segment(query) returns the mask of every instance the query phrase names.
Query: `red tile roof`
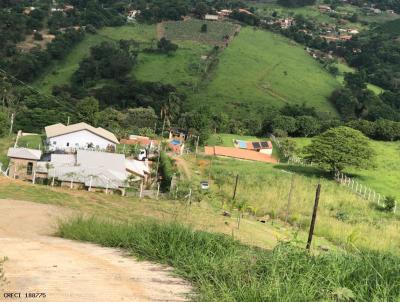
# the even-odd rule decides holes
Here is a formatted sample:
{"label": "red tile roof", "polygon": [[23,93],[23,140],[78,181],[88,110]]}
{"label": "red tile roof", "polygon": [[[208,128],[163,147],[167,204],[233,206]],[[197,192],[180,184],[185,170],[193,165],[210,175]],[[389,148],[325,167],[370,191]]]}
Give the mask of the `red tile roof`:
{"label": "red tile roof", "polygon": [[208,155],[225,156],[229,157],[255,161],[273,163],[277,163],[277,160],[273,158],[269,155],[260,153],[256,151],[241,149],[230,147],[210,146],[206,146],[205,149],[205,154]]}

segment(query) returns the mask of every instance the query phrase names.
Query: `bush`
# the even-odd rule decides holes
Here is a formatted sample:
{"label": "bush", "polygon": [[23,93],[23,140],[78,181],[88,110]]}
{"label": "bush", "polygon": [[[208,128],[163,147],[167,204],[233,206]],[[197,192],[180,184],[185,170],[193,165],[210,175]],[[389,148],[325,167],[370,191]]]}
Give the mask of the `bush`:
{"label": "bush", "polygon": [[160,157],[160,171],[162,176],[161,185],[161,189],[164,191],[168,191],[170,187],[174,172],[173,166],[171,160],[165,152],[161,152]]}
{"label": "bush", "polygon": [[396,205],[396,202],[395,197],[391,196],[387,196],[384,200],[384,210],[388,212],[392,212],[394,209]]}
{"label": "bush", "polygon": [[41,33],[36,31],[35,33],[34,31],[34,40],[38,41],[42,41],[43,39],[43,37]]}

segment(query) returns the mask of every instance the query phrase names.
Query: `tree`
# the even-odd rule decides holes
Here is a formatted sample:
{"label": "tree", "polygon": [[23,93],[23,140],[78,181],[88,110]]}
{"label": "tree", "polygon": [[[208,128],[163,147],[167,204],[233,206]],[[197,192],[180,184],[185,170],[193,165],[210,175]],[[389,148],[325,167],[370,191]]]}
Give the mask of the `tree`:
{"label": "tree", "polygon": [[9,128],[9,121],[8,117],[6,113],[0,111],[0,137],[1,137],[5,136],[8,132]]}
{"label": "tree", "polygon": [[169,54],[172,52],[174,52],[178,49],[178,45],[173,43],[169,40],[163,37],[158,41],[157,46],[158,50],[162,53]]}
{"label": "tree", "polygon": [[285,138],[280,140],[280,147],[279,149],[285,159],[287,159],[291,157],[296,153],[297,149],[297,145],[295,141],[287,138]]}
{"label": "tree", "polygon": [[99,110],[99,104],[98,100],[93,97],[87,97],[77,102],[76,108],[77,112],[77,116],[80,122],[85,122],[95,126],[97,125]]}
{"label": "tree", "polygon": [[373,160],[375,155],[374,151],[370,145],[369,141],[360,131],[343,126],[331,129],[314,138],[309,146],[304,148],[305,158],[317,164],[322,168],[332,172],[335,171],[341,171],[348,167],[363,168],[368,168],[373,166]]}
{"label": "tree", "polygon": [[306,137],[315,135],[319,132],[320,126],[319,121],[315,118],[311,116],[300,116],[296,118],[297,129],[297,133],[301,136],[302,136]]}
{"label": "tree", "polygon": [[297,128],[296,120],[295,118],[290,116],[278,115],[272,121],[272,130],[274,131],[277,129],[283,130],[287,132],[289,134],[296,132]]}
{"label": "tree", "polygon": [[206,33],[208,30],[207,24],[203,24],[201,27],[201,31],[202,33]]}

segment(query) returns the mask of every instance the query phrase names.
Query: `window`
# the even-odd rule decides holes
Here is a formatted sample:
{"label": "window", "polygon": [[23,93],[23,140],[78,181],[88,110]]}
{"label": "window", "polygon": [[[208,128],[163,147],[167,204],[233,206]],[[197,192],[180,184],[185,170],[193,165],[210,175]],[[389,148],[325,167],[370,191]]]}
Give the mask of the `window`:
{"label": "window", "polygon": [[53,145],[56,145],[56,141],[53,141]]}
{"label": "window", "polygon": [[28,162],[27,167],[27,175],[32,175],[33,168],[33,164],[32,162]]}
{"label": "window", "polygon": [[67,141],[66,146],[69,147],[69,142],[68,143]]}

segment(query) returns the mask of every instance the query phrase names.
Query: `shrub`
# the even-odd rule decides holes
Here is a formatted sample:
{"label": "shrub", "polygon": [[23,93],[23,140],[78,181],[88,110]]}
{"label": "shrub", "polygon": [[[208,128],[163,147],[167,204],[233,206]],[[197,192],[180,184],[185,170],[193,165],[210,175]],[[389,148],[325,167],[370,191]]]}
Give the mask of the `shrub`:
{"label": "shrub", "polygon": [[396,202],[395,197],[391,196],[387,196],[384,200],[384,210],[388,212],[392,212],[394,209],[396,205]]}
{"label": "shrub", "polygon": [[160,171],[162,176],[161,185],[161,189],[164,191],[168,191],[170,187],[174,172],[173,166],[171,160],[167,155],[165,152],[161,152],[160,157]]}

